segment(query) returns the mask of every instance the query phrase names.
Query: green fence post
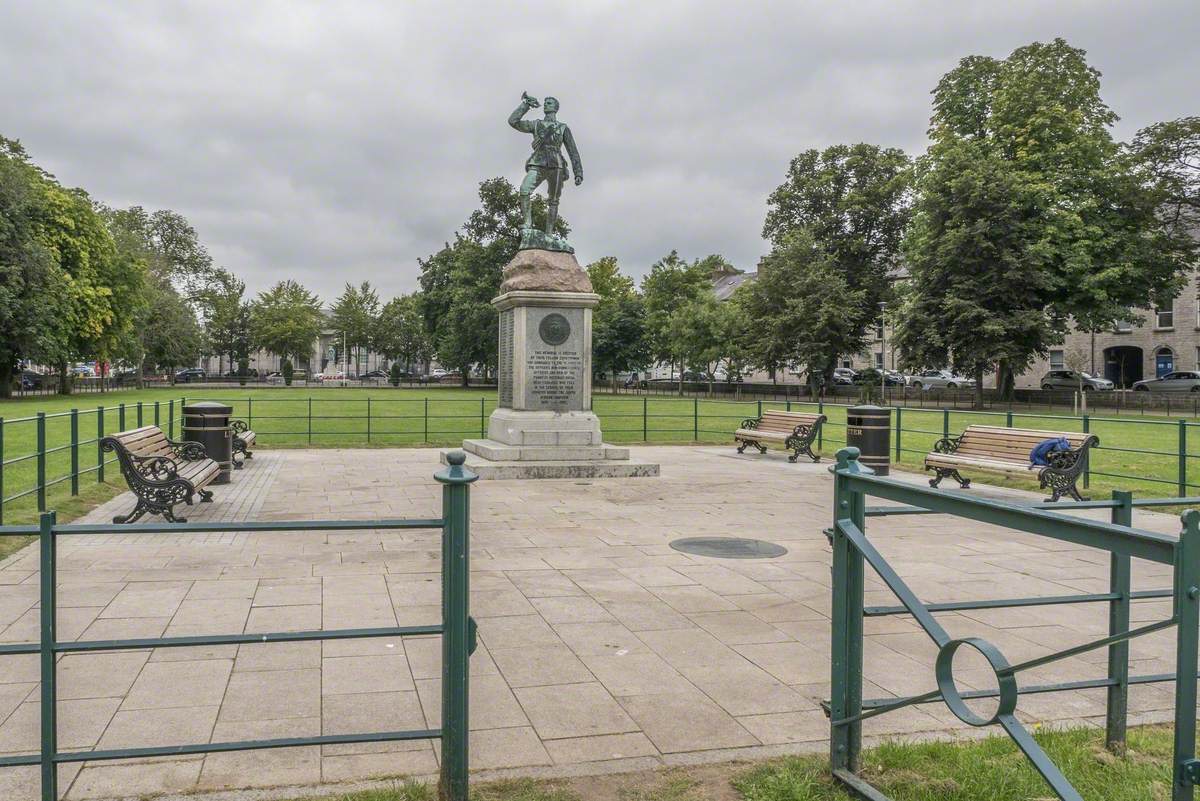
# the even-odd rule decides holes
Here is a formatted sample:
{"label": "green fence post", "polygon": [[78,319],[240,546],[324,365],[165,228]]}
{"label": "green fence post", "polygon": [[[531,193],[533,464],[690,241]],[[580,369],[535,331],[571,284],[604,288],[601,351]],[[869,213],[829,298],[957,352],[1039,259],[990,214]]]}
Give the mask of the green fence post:
{"label": "green fence post", "polygon": [[643,442],[648,441],[648,396],[643,396]]}
{"label": "green fence post", "polygon": [[862,493],[850,491],[847,475],[862,471],[855,451],[839,451],[835,471],[833,544],[833,562],[831,676],[830,716],[831,720],[830,751],[832,771],[858,771],[861,759],[861,720],[839,725],[835,722],[861,714],[862,702],[864,571],[864,558],[839,528],[838,520],[847,519],[862,531],[865,520],[865,500]]}
{"label": "green fence post", "polygon": [[[694,441],[698,442],[699,438],[698,419],[698,398],[693,398],[694,437]],[[790,401],[789,403],[789,409],[790,407]]]}
{"label": "green fence post", "polygon": [[[817,436],[817,449],[820,450],[823,444],[823,434],[824,424],[818,429]],[[818,398],[818,414],[824,414],[824,402],[823,397]]]}
{"label": "green fence post", "polygon": [[307,402],[307,440],[310,445],[312,441],[312,399],[310,395]]}
{"label": "green fence post", "polygon": [[40,534],[39,538],[40,566],[39,582],[40,588],[40,676],[41,740],[40,757],[42,801],[58,801],[56,754],[58,750],[56,710],[56,547],[54,531],[56,517],[54,512],[45,512],[40,517]]}
{"label": "green fence post", "polygon": [[104,475],[105,461],[104,454],[101,442],[105,435],[105,407],[98,405],[97,410],[97,483],[104,483]]}
{"label": "green fence post", "polygon": [[757,402],[757,416],[760,420],[763,414],[763,402],[760,398]]}
{"label": "green fence post", "polygon": [[943,438],[949,438],[949,429],[950,413],[949,409],[943,408]]}
{"label": "green fence post", "polygon": [[480,399],[480,434],[481,438],[486,438],[487,434],[485,412],[485,400],[482,396]]}
{"label": "green fence post", "polygon": [[895,462],[900,463],[902,455],[902,446],[901,442],[902,436],[902,415],[903,407],[897,405],[896,410],[895,454]]}
{"label": "green fence post", "polygon": [[371,406],[371,399],[369,396],[366,400],[367,406],[366,431],[367,437],[367,442],[371,443],[371,415],[372,411]]}
{"label": "green fence post", "polygon": [[78,409],[72,408],[70,415],[70,425],[71,447],[70,451],[71,469],[70,473],[71,477],[71,493],[74,497],[79,494],[79,439],[78,416]]}
{"label": "green fence post", "polygon": [[473,623],[469,616],[469,502],[470,486],[478,477],[464,466],[466,455],[459,450],[447,455],[448,467],[434,475],[443,486],[443,541],[442,562],[443,580],[442,688],[442,756],[438,794],[440,801],[468,801],[469,668]]}
{"label": "green fence post", "polygon": [[[1083,475],[1083,486],[1086,490],[1090,485],[1090,452],[1085,455]],[[1082,417],[1082,429],[1084,434],[1090,433],[1090,416],[1085,413]]]}
{"label": "green fence post", "polygon": [[1178,497],[1186,497],[1187,493],[1187,431],[1185,418],[1178,421]]}
{"label": "green fence post", "polygon": [[1006,414],[1006,427],[1011,428],[1013,427],[1013,413],[1011,409],[1009,409]]}
{"label": "green fence post", "polygon": [[36,457],[37,505],[38,511],[46,511],[46,443],[45,412],[38,412],[36,423],[36,441],[37,453]]}
{"label": "green fence post", "polygon": [[1197,650],[1200,633],[1200,510],[1189,510],[1183,514],[1183,527],[1176,553],[1175,568],[1174,605],[1177,619],[1176,632],[1176,690],[1174,720],[1174,751],[1172,801],[1191,801],[1194,797],[1194,784],[1184,765],[1195,758],[1198,654]]}
{"label": "green fence post", "polygon": [[157,399],[154,403],[154,424],[156,427],[160,427],[161,422],[160,403]]}
{"label": "green fence post", "polygon": [[[1108,677],[1110,684],[1107,689],[1106,712],[1106,746],[1108,750],[1122,756],[1126,749],[1129,665],[1129,641],[1125,640],[1108,646]],[[1109,635],[1114,636],[1127,632],[1130,624],[1131,559],[1127,554],[1120,554],[1114,551],[1110,556],[1110,593],[1115,596],[1109,603]],[[1113,490],[1112,499],[1121,505],[1111,508],[1111,522],[1116,525],[1132,526],[1132,492]]]}
{"label": "green fence post", "polygon": [[126,431],[126,412],[125,403],[121,402],[118,407],[118,425],[119,431]]}
{"label": "green fence post", "polygon": [[253,430],[253,419],[252,398],[248,396],[247,401],[248,408],[247,413],[247,427]]}
{"label": "green fence post", "polygon": [[174,428],[175,424],[174,405],[174,399],[170,399],[168,405],[168,439],[174,439]]}
{"label": "green fence post", "polygon": [[423,443],[429,443],[429,400],[427,396],[424,398],[423,433]]}
{"label": "green fence post", "polygon": [[137,425],[139,428],[143,426],[143,404],[141,400],[136,403],[136,413]]}
{"label": "green fence post", "polygon": [[0,417],[0,525],[3,525],[3,509],[4,487],[4,422],[3,417]]}

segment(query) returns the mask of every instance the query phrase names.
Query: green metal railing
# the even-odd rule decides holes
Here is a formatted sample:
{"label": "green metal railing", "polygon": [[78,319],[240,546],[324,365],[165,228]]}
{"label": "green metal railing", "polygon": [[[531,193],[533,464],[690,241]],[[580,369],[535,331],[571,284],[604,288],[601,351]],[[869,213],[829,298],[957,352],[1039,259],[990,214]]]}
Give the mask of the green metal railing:
{"label": "green metal railing", "polygon": [[[1082,482],[1086,489],[1095,477],[1125,489],[1162,489],[1182,497],[1200,490],[1200,421],[1189,419],[1067,416],[998,411],[893,407],[892,460],[918,466],[938,438],[956,436],[970,423],[1096,433],[1101,443],[1093,448]],[[399,445],[448,444],[457,439],[487,435],[487,420],[497,403],[491,394],[473,398],[329,397],[272,397],[217,394],[202,397],[227,403],[256,431],[259,445]],[[0,419],[0,526],[10,519],[16,503],[29,520],[35,512],[47,509],[51,498],[79,494],[85,478],[104,482],[107,465],[116,459],[98,448],[102,436],[140,424],[157,423],[172,439],[179,430],[182,406],[189,398],[177,398]],[[767,409],[821,412],[829,416],[818,439],[817,448],[834,448],[845,444],[845,406],[824,402],[756,400],[744,401],[597,394],[592,401],[607,438],[615,442],[728,442],[743,418],[760,416]]]}
{"label": "green metal railing", "polygon": [[[859,450],[847,447],[836,454],[833,528],[827,532],[833,544],[831,695],[827,708],[831,722],[830,756],[833,775],[846,787],[868,801],[888,801],[888,797],[860,777],[862,721],[912,705],[944,702],[956,717],[972,727],[1001,726],[1061,800],[1082,801],[1082,797],[1014,714],[1021,695],[1094,688],[1106,688],[1106,744],[1114,752],[1124,752],[1129,689],[1130,685],[1175,681],[1174,749],[1171,801],[1193,801],[1196,782],[1200,782],[1200,761],[1195,757],[1198,650],[1200,635],[1200,511],[1186,511],[1179,539],[1132,527],[1133,507],[1179,505],[1180,498],[1134,500],[1129,492],[1114,492],[1111,500],[1021,506],[879,477],[858,461]],[[867,517],[912,514],[945,514],[1073,544],[1102,549],[1110,554],[1110,584],[1108,593],[939,603],[923,603],[865,535]],[[935,618],[936,612],[1099,602],[1108,603],[1109,636],[1012,665],[997,647],[980,637],[952,637]],[[934,671],[936,689],[904,698],[863,699],[863,625],[868,616],[909,614],[938,648]],[[1107,677],[1043,685],[1018,685],[1018,674],[1097,649],[1108,649]],[[1176,628],[1176,671],[1172,674],[1129,676],[1129,640],[1172,627]],[[959,650],[973,650],[987,661],[995,676],[996,690],[962,691],[955,682],[953,662]],[[1173,587],[1135,592],[1131,589],[1131,560],[1136,558],[1174,567]],[[1173,603],[1171,617],[1130,629],[1130,602],[1143,598],[1171,598]],[[867,563],[898,598],[900,606],[864,607]],[[1062,514],[1060,509],[1111,509],[1111,523]],[[984,716],[969,707],[969,699],[996,698],[996,711]],[[867,497],[880,498],[900,505],[867,507]],[[1200,503],[1200,498],[1187,498],[1183,503]]]}
{"label": "green metal railing", "polygon": [[[40,535],[40,642],[0,645],[0,655],[38,654],[40,658],[41,748],[37,754],[0,757],[0,767],[39,766],[41,770],[41,801],[58,801],[57,766],[69,763],[337,744],[437,739],[443,743],[438,794],[441,801],[468,801],[468,739],[469,655],[475,650],[476,626],[469,613],[469,485],[478,477],[463,466],[466,457],[460,452],[449,454],[449,466],[433,476],[443,487],[441,518],[433,519],[396,519],[349,521],[305,521],[228,523],[57,525],[54,512],[42,513],[38,526],[0,526],[0,536]],[[442,529],[442,621],[432,625],[127,639],[71,641],[59,640],[56,609],[57,541],[61,537],[119,533],[124,536],[156,534],[187,535],[200,532],[285,532],[369,530]],[[66,653],[89,653],[135,649],[421,636],[442,636],[442,728],[392,731],[74,751],[59,750],[57,717],[57,656]]]}

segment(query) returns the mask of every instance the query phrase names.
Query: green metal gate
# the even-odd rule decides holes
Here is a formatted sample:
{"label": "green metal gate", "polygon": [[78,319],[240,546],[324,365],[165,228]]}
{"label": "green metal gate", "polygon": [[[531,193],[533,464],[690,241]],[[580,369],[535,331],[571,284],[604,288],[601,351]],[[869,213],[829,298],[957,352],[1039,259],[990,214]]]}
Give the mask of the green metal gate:
{"label": "green metal gate", "polygon": [[[0,758],[0,767],[41,766],[41,801],[58,801],[57,766],[67,763],[335,744],[440,739],[442,746],[439,787],[440,801],[468,801],[468,720],[469,654],[475,650],[476,626],[469,614],[469,485],[478,477],[464,466],[465,456],[461,452],[449,454],[449,466],[433,476],[443,485],[442,517],[434,519],[408,519],[218,523],[57,525],[53,511],[42,514],[39,526],[0,526],[0,536],[40,535],[40,642],[0,645],[0,655],[40,654],[41,753]],[[277,532],[375,530],[442,529],[442,621],[437,624],[414,626],[63,642],[58,640],[56,614],[56,545],[58,537],[103,534],[192,534],[202,532]],[[224,742],[197,743],[134,748],[61,752],[58,747],[56,664],[58,654],[136,649],[438,635],[442,637],[442,728]]]}
{"label": "green metal gate", "polygon": [[[833,547],[831,697],[827,707],[831,722],[830,756],[833,775],[847,788],[868,801],[890,800],[860,776],[862,720],[913,705],[942,701],[958,719],[973,727],[1001,726],[1063,801],[1083,801],[1081,796],[1014,714],[1022,694],[1093,688],[1107,689],[1106,745],[1117,753],[1124,750],[1128,689],[1133,684],[1176,681],[1172,801],[1193,801],[1196,782],[1200,782],[1200,761],[1195,758],[1198,638],[1200,634],[1200,511],[1186,511],[1179,539],[1131,527],[1134,506],[1163,506],[1200,501],[1176,498],[1135,501],[1128,492],[1115,492],[1111,500],[1025,506],[980,498],[956,491],[932,489],[877,476],[858,461],[858,449],[846,448],[836,454],[833,528],[829,531]],[[1107,551],[1110,555],[1110,592],[1099,594],[932,603],[923,603],[867,538],[864,527],[868,516],[944,514]],[[995,645],[979,637],[954,638],[935,620],[934,612],[1106,601],[1109,607],[1109,636],[1012,665]],[[891,614],[910,614],[937,647],[934,690],[903,698],[863,700],[863,618]],[[1023,672],[1090,651],[1108,649],[1107,677],[1054,684],[1019,686],[1017,676]],[[1172,674],[1129,676],[1129,640],[1171,627],[1176,627],[1176,671]],[[960,691],[953,676],[953,656],[962,649],[974,650],[987,661],[995,675],[996,690]],[[1172,588],[1131,592],[1131,560],[1135,558],[1174,567]],[[1130,601],[1141,598],[1173,598],[1171,617],[1130,630]],[[866,563],[900,600],[900,607],[864,607]],[[1049,509],[1110,508],[1111,522],[1092,521]],[[996,712],[985,717],[968,707],[969,698],[997,698]],[[902,505],[867,507],[866,497],[882,498]]]}

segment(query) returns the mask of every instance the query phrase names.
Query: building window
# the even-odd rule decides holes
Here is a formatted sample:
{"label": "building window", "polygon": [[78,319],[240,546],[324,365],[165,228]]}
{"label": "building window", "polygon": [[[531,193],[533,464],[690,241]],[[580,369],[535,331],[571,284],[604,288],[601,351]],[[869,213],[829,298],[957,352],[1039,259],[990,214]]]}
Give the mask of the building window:
{"label": "building window", "polygon": [[848,359],[843,359],[841,366],[844,368],[852,368],[852,361]]}
{"label": "building window", "polygon": [[875,341],[882,341],[884,337],[884,325],[882,320],[875,324]]}
{"label": "building window", "polygon": [[[881,352],[875,352],[874,355],[875,368],[882,371],[884,364],[884,354]],[[1200,348],[1198,348],[1198,352],[1200,352]]]}
{"label": "building window", "polygon": [[1155,311],[1156,319],[1156,327],[1161,329],[1174,327],[1174,319],[1173,304],[1166,307],[1156,307]]}
{"label": "building window", "polygon": [[1049,356],[1049,362],[1050,370],[1063,370],[1065,366],[1064,350],[1051,350]]}
{"label": "building window", "polygon": [[[1119,333],[1129,333],[1133,328],[1133,323],[1127,320],[1117,320],[1114,325],[1114,332]],[[1200,310],[1198,310],[1198,314],[1200,314]]]}

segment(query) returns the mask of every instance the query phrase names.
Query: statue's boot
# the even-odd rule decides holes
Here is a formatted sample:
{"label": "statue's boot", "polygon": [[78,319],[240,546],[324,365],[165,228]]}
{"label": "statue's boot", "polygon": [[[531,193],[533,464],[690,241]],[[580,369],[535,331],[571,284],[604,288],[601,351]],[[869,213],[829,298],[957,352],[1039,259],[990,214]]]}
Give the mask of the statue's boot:
{"label": "statue's boot", "polygon": [[553,236],[554,234],[554,230],[557,219],[558,209],[558,202],[553,203],[549,203],[548,206],[547,221],[545,229],[545,234]]}
{"label": "statue's boot", "polygon": [[527,193],[521,193],[521,210],[524,221],[523,228],[533,228],[531,201],[531,194]]}

